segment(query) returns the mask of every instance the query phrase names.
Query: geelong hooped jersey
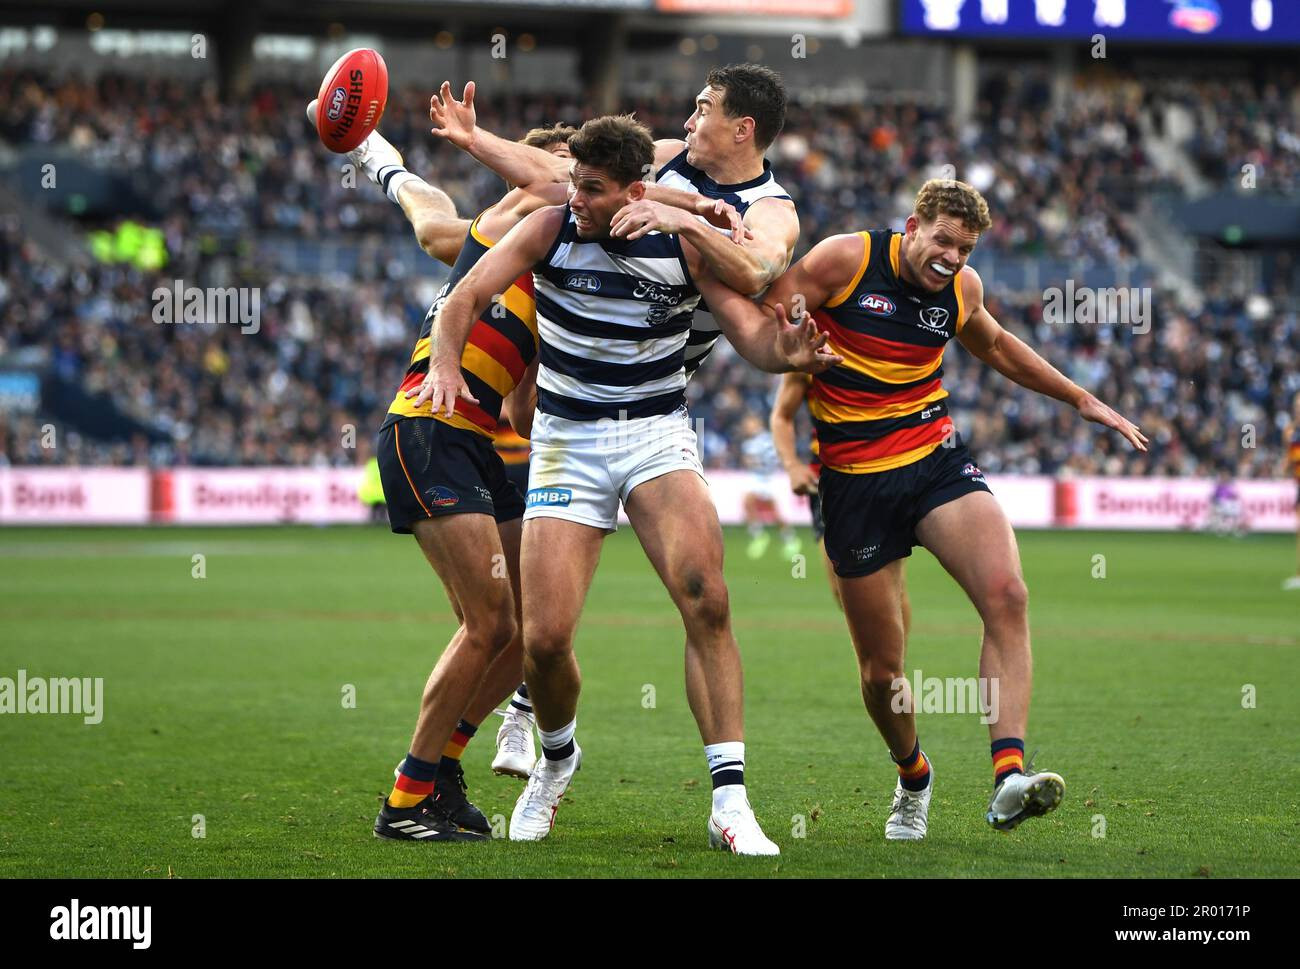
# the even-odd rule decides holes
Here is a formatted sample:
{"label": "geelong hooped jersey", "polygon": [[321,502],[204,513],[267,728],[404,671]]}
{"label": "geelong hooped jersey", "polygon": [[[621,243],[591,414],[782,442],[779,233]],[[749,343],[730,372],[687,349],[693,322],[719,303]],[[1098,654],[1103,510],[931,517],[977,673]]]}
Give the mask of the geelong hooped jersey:
{"label": "geelong hooped jersey", "polygon": [[[770,170],[770,164],[765,158],[763,174],[745,182],[729,184],[718,184],[702,171],[687,163],[685,149],[680,154],[660,169],[656,176],[656,184],[669,188],[692,192],[714,199],[722,199],[735,207],[742,217],[751,205],[763,198],[774,198],[790,200],[790,196],[776,181]],[[695,314],[687,345],[685,368],[689,378],[711,351],[720,335],[720,328],[713,316],[707,312],[707,307],[702,307]]]}
{"label": "geelong hooped jersey", "polygon": [[899,276],[899,258],[902,235],[888,230],[861,232],[866,250],[854,280],[813,315],[817,323],[829,336],[828,344],[845,360],[814,378],[808,401],[818,440],[818,456],[824,466],[846,473],[870,473],[903,466],[923,458],[939,445],[951,429],[942,378],[943,350],[963,322],[964,308],[957,277],[937,294],[907,286]]}
{"label": "geelong hooped jersey", "polygon": [[477,217],[472,224],[456,262],[425,316],[403,380],[385,418],[384,427],[403,417],[431,417],[491,438],[497,428],[503,399],[513,390],[536,355],[537,339],[532,273],[523,274],[474,324],[461,359],[461,372],[478,405],[457,398],[453,416],[448,419],[442,411],[435,416],[429,402],[418,408],[404,393],[423,384],[429,365],[432,322],[454,286],[495,243],[479,233]]}
{"label": "geelong hooped jersey", "polygon": [[684,403],[686,343],[693,311],[699,299],[677,236],[654,232],[636,240],[610,238],[586,241],[579,238],[572,213],[566,205],[564,225],[547,255],[533,269],[539,343],[538,410],[568,420],[630,419],[672,412]]}

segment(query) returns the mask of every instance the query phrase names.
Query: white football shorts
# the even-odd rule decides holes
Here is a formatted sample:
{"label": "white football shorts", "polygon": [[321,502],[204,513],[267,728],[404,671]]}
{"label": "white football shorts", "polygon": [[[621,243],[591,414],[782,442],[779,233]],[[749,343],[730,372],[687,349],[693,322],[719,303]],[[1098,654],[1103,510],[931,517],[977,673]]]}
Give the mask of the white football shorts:
{"label": "white football shorts", "polygon": [[537,412],[530,441],[532,450],[524,518],[554,517],[612,531],[617,529],[619,507],[638,485],[677,470],[690,470],[704,478],[695,431],[684,406],[670,414],[622,420],[573,421]]}

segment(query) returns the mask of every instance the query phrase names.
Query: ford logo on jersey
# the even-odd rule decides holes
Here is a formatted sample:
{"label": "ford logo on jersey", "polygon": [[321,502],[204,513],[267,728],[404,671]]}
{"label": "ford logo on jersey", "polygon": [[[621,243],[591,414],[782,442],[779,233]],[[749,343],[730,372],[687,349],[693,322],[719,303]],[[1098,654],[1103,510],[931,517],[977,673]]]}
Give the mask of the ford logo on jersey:
{"label": "ford logo on jersey", "polygon": [[896,312],[896,306],[892,301],[882,295],[871,293],[861,295],[858,301],[860,307],[876,315],[891,316]]}
{"label": "ford logo on jersey", "polygon": [[337,121],[341,116],[344,107],[346,103],[347,93],[346,89],[341,86],[335,88],[331,94],[330,104],[327,113],[327,119],[331,121]]}
{"label": "ford logo on jersey", "polygon": [[566,277],[564,284],[565,288],[584,291],[592,293],[597,292],[601,289],[601,283],[599,279],[593,275],[581,273],[573,273]]}
{"label": "ford logo on jersey", "polygon": [[526,501],[527,506],[559,506],[564,507],[569,505],[572,499],[572,490],[567,488],[538,488],[528,490]]}

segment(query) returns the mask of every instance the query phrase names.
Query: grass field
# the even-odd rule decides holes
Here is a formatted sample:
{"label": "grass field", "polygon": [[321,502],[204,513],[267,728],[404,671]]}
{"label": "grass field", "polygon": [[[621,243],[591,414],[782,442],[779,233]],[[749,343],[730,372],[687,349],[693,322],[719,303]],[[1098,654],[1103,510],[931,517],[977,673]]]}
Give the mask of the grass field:
{"label": "grass field", "polygon": [[[799,580],[775,551],[756,564],[743,556],[743,534],[728,533],[728,579],[746,671],[749,784],[758,817],[784,851],[780,860],[734,858],[707,850],[708,775],[682,686],[682,636],[676,615],[628,529],[609,539],[577,643],[585,684],[578,722],[586,758],[549,840],[538,844],[419,845],[375,840],[369,828],[408,740],[422,681],[454,627],[449,608],[413,542],[377,529],[286,528],[262,530],[0,530],[0,675],[104,677],[104,722],[87,726],[76,716],[0,715],[0,876],[296,876],[1294,876],[1300,869],[1300,595],[1278,589],[1293,560],[1293,539],[1281,536],[1228,540],[1185,534],[1022,533],[1035,640],[1036,688],[1028,747],[1068,781],[1066,800],[1054,815],[1003,835],[982,821],[991,779],[986,732],[975,715],[920,715],[920,736],[937,769],[929,837],[922,843],[886,844],[882,829],[896,775],[860,704],[851,647],[816,561]],[[932,676],[975,676],[980,626],[973,610],[929,555],[920,551],[908,564],[915,620],[908,667]],[[508,815],[521,783],[489,774],[495,717],[465,754],[471,797],[490,815]],[[195,553],[206,556],[206,579],[190,576]],[[1097,554],[1105,555],[1106,578],[1091,577]],[[1245,685],[1255,686],[1255,709],[1242,708]],[[355,686],[355,709],[341,702],[348,684]],[[642,706],[647,683],[655,688],[655,707]],[[198,813],[206,836],[191,836]]]}

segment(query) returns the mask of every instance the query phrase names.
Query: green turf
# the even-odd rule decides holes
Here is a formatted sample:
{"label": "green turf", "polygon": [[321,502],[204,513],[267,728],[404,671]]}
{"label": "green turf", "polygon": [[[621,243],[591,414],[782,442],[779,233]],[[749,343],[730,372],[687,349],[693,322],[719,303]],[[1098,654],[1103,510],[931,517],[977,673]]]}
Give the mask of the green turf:
{"label": "green turf", "polygon": [[[990,831],[983,820],[990,779],[986,732],[974,716],[922,714],[920,734],[937,767],[929,837],[917,844],[886,844],[881,834],[895,774],[861,707],[851,649],[816,562],[800,580],[774,549],[758,564],[745,559],[743,534],[729,532],[727,575],[746,668],[749,784],[759,818],[784,851],[780,860],[739,859],[706,850],[708,776],[682,687],[682,637],[675,613],[627,529],[608,542],[577,644],[585,679],[579,726],[586,757],[550,840],[539,844],[417,845],[375,840],[369,826],[407,742],[422,681],[453,626],[448,608],[413,542],[378,529],[0,530],[0,676],[103,676],[106,715],[93,727],[72,716],[0,715],[0,876],[771,876],[1280,876],[1300,871],[1300,595],[1278,589],[1292,562],[1293,540],[1285,536],[1224,540],[1199,535],[1021,534],[1035,640],[1036,686],[1029,747],[1068,780],[1067,799],[1056,813],[1007,835]],[[936,676],[974,676],[980,630],[974,611],[929,555],[921,551],[908,564],[915,623],[908,667]],[[465,755],[472,795],[489,815],[508,815],[521,784],[488,773],[494,727],[490,722]],[[206,555],[206,579],[191,578],[194,553]],[[1096,554],[1106,556],[1106,578],[1091,577]],[[355,710],[340,702],[346,683],[356,687]],[[1255,685],[1257,706],[1243,709],[1245,684]],[[206,837],[191,837],[195,814],[205,817]],[[656,706],[644,707],[645,685],[654,685]]]}

